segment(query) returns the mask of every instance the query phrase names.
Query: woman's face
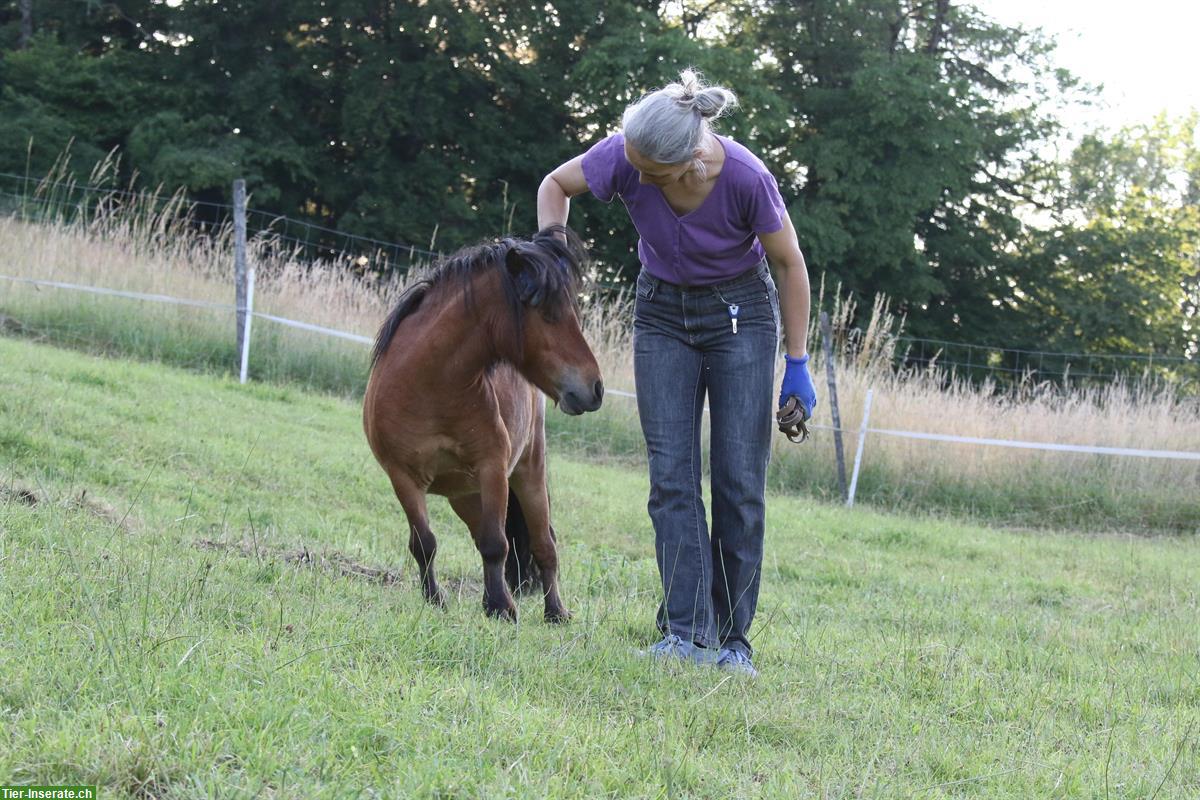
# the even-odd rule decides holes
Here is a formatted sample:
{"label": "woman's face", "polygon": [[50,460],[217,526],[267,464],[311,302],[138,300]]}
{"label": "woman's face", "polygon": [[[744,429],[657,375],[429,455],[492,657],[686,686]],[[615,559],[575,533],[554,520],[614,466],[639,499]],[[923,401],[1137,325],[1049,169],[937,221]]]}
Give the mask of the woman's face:
{"label": "woman's face", "polygon": [[625,146],[625,155],[628,161],[639,173],[639,182],[643,184],[649,184],[661,187],[665,187],[679,182],[692,167],[692,162],[688,161],[678,164],[664,164],[650,160],[641,155],[635,148],[626,141]]}

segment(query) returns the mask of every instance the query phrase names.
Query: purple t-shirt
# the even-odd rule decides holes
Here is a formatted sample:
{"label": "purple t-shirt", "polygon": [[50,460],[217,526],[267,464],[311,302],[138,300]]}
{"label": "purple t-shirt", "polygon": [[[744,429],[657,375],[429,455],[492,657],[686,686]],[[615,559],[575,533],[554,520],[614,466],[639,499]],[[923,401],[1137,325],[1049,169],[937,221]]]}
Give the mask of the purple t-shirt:
{"label": "purple t-shirt", "polygon": [[729,279],[760,263],[766,255],[757,235],[780,231],[786,210],[775,180],[762,162],[746,148],[728,137],[717,136],[725,151],[726,159],[711,192],[697,209],[680,217],[670,206],[659,187],[639,182],[639,172],[625,158],[623,133],[607,137],[585,152],[582,168],[590,192],[603,202],[610,203],[614,195],[621,197],[639,234],[638,253],[642,265],[652,276],[680,285],[709,285]]}

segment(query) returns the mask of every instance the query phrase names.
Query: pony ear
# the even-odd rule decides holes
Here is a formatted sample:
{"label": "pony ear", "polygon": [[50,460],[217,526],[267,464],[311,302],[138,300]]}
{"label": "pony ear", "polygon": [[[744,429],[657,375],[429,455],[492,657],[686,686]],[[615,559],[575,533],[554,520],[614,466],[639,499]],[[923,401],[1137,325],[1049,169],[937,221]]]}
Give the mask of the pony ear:
{"label": "pony ear", "polygon": [[533,268],[525,257],[519,252],[518,247],[515,246],[509,249],[505,257],[506,267],[517,288],[518,296],[522,304],[534,307],[538,306],[544,298],[544,292],[540,290],[533,275]]}

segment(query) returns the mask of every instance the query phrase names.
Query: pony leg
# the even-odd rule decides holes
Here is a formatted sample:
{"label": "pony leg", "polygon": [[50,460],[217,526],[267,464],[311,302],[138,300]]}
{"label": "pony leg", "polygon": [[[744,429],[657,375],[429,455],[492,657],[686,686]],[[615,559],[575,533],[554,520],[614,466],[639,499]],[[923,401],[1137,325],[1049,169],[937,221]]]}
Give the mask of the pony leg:
{"label": "pony leg", "polygon": [[572,617],[560,599],[557,572],[558,567],[556,539],[550,520],[550,508],[544,472],[522,475],[519,467],[513,476],[512,487],[523,512],[529,532],[530,544],[534,559],[542,574],[545,619],[549,622],[566,622]]}
{"label": "pony leg", "polygon": [[407,516],[410,530],[409,549],[418,566],[423,595],[427,601],[436,606],[445,608],[447,599],[446,594],[439,585],[436,579],[433,562],[437,549],[436,539],[429,525],[425,493],[404,479],[393,477],[392,481],[394,490]]}
{"label": "pony leg", "polygon": [[540,589],[542,583],[540,572],[533,557],[528,526],[519,500],[512,489],[511,484],[505,521],[506,536],[509,544],[509,551],[505,567],[505,578],[511,592],[516,596],[523,595],[533,589],[535,585]]}
{"label": "pony leg", "polygon": [[483,493],[448,498],[452,508],[468,527],[483,560],[484,584],[483,604],[487,614],[515,622],[517,618],[517,608],[503,576],[503,569],[508,550],[508,544],[502,521],[507,509],[507,489],[503,495],[503,507],[499,513],[499,521],[495,520],[494,502],[492,513],[488,513]]}

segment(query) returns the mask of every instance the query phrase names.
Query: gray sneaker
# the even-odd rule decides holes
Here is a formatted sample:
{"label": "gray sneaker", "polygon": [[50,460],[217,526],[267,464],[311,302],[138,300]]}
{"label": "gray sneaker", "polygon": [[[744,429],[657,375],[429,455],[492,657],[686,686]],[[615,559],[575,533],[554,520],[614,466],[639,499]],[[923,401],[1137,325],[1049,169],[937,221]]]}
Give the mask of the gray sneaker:
{"label": "gray sneaker", "polygon": [[743,674],[749,677],[758,677],[758,672],[754,667],[749,656],[740,650],[728,648],[721,648],[718,655],[717,666],[725,671]]}
{"label": "gray sneaker", "polygon": [[687,661],[700,665],[711,666],[717,664],[717,656],[714,651],[684,640],[673,634],[668,634],[660,641],[644,651],[638,651],[639,655],[650,657],[660,661],[676,660]]}

